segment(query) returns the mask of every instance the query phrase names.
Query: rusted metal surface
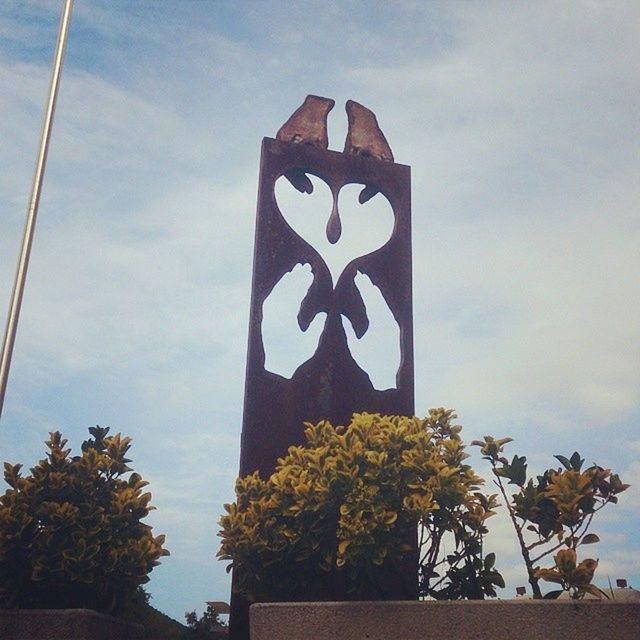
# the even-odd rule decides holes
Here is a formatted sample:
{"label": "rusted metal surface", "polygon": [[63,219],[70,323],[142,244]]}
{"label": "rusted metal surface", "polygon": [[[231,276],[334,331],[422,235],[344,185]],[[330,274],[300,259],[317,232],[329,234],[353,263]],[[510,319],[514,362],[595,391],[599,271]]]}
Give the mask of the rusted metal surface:
{"label": "rusted metal surface", "polygon": [[346,104],[346,108],[348,119],[348,131],[344,149],[344,153],[372,157],[393,162],[394,158],[390,147],[383,133],[378,124],[375,114],[370,109],[350,99]]}
{"label": "rusted metal surface", "polygon": [[291,142],[299,144],[309,144],[318,148],[328,149],[327,116],[335,104],[334,100],[312,95],[308,95],[303,103],[277,132],[276,139],[287,142]]}
{"label": "rusted metal surface", "polygon": [[[367,157],[324,150],[308,145],[291,143],[265,138],[263,142],[255,246],[240,472],[243,476],[258,469],[265,478],[273,471],[277,458],[285,454],[288,447],[303,441],[303,423],[328,419],[334,424],[347,424],[352,414],[359,411],[410,415],[414,414],[410,223],[410,170],[407,166]],[[329,269],[317,250],[293,231],[278,208],[274,193],[275,180],[292,169],[320,177],[330,186],[336,203],[339,190],[346,184],[355,183],[368,187],[374,186],[385,195],[391,204],[395,218],[394,232],[388,242],[373,253],[355,258],[347,265],[334,286]],[[310,264],[314,279],[300,306],[297,319],[301,330],[306,330],[318,313],[327,312],[326,323],[315,354],[288,379],[265,369],[265,354],[261,327],[264,302],[280,279],[298,264]],[[359,338],[367,331],[369,321],[364,303],[354,279],[358,272],[365,273],[380,290],[400,328],[401,362],[396,378],[396,388],[376,391],[365,371],[356,363],[349,350],[343,322],[350,322]]]}
{"label": "rusted metal surface", "polygon": [[[327,116],[335,104],[334,100],[312,95],[308,95],[301,106],[296,110],[279,130],[276,135],[277,140],[299,144],[311,145],[320,149],[328,149]],[[304,171],[298,167],[286,171],[284,175],[298,191],[309,194],[313,192],[313,184]]]}
{"label": "rusted metal surface", "polygon": [[[354,412],[414,415],[411,243],[410,167],[393,162],[393,155],[373,113],[358,103],[347,102],[349,129],[344,152],[328,151],[326,135],[326,117],[334,101],[311,95],[279,131],[276,139],[264,138],[262,146],[256,227],[240,470],[241,476],[257,471],[266,479],[290,446],[304,441],[304,423],[328,419],[334,424],[348,424]],[[381,248],[350,261],[334,283],[329,269],[318,251],[291,228],[278,207],[274,190],[276,179],[285,175],[299,191],[311,193],[314,188],[308,175],[317,176],[328,185],[333,196],[332,212],[319,211],[317,215],[328,215],[327,238],[334,243],[340,241],[341,225],[337,203],[340,190],[349,183],[363,185],[359,200],[361,204],[381,192],[391,204],[395,220],[393,234]],[[262,324],[264,303],[280,280],[298,264],[309,264],[314,278],[297,311],[300,330],[305,332],[319,312],[328,314],[315,353],[288,378],[266,370]],[[350,322],[358,339],[364,335],[370,326],[366,307],[354,279],[358,273],[366,274],[382,294],[399,327],[401,359],[394,388],[378,390],[350,353],[343,323]],[[248,603],[236,594],[232,596],[230,637],[237,640],[249,638]],[[411,557],[392,591],[397,598],[417,597],[417,558]]]}

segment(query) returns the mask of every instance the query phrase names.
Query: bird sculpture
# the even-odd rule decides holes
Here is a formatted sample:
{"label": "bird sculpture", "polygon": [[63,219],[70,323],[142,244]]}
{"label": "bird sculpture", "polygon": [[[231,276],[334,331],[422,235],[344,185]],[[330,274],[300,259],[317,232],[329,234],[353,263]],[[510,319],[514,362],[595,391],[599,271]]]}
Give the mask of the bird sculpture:
{"label": "bird sculpture", "polygon": [[[383,133],[378,124],[375,114],[364,106],[352,100],[348,100],[346,104],[346,110],[348,118],[348,130],[344,150],[346,154],[368,157],[393,162],[394,158],[392,151]],[[379,190],[376,185],[366,185],[359,195],[359,202],[363,204],[377,194]]]}
{"label": "bird sculpture", "polygon": [[327,118],[329,112],[335,104],[335,100],[308,94],[301,106],[296,110],[279,130],[276,135],[276,139],[296,143],[309,144],[321,149],[328,149]]}
{"label": "bird sculpture", "polygon": [[390,147],[378,124],[376,116],[371,110],[352,100],[348,100],[346,104],[346,110],[348,118],[348,132],[343,153],[372,157],[393,162],[394,158]]}
{"label": "bird sculpture", "polygon": [[[333,99],[312,95],[308,95],[301,106],[294,112],[276,134],[276,139],[287,142],[310,145],[320,149],[328,149],[327,115],[336,103]],[[312,193],[313,185],[308,176],[301,170],[292,170],[283,174],[299,192]]]}

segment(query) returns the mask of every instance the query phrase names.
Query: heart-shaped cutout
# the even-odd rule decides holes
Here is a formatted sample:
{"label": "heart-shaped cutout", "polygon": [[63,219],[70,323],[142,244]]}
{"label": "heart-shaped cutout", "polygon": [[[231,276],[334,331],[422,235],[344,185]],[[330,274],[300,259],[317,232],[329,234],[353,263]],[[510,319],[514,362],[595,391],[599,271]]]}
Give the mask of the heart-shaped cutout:
{"label": "heart-shaped cutout", "polygon": [[278,207],[288,225],[319,253],[329,268],[334,285],[347,264],[356,258],[372,252],[384,245],[392,235],[395,221],[393,210],[389,201],[382,193],[378,193],[362,205],[358,199],[363,188],[362,184],[349,183],[340,188],[336,202],[328,184],[315,175],[308,174],[313,186],[312,193],[303,193],[295,189],[286,177],[282,176],[276,181],[274,191]]}

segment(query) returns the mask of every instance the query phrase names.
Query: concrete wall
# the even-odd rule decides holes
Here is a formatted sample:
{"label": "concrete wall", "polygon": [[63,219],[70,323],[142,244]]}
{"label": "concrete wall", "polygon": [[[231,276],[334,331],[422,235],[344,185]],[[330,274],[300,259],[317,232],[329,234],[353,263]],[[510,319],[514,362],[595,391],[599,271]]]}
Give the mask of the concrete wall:
{"label": "concrete wall", "polygon": [[0,610],[0,640],[143,640],[144,636],[143,626],[127,623],[121,620],[92,611],[81,609],[70,609],[66,610]]}
{"label": "concrete wall", "polygon": [[640,640],[640,603],[625,603],[613,601],[580,601],[490,600],[488,601],[289,603],[255,604],[250,608],[251,640],[556,640]]}

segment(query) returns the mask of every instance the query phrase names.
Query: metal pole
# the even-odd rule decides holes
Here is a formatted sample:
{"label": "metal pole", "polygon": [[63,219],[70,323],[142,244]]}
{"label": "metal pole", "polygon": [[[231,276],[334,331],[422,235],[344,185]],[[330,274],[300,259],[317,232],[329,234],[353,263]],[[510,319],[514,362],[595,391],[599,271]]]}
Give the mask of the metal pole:
{"label": "metal pole", "polygon": [[22,247],[18,263],[11,302],[7,320],[0,364],[0,418],[2,414],[7,383],[24,289],[34,232],[52,125],[69,24],[74,0],[65,0],[62,11],[53,63],[52,75],[39,148],[34,175],[31,196],[28,207]]}

